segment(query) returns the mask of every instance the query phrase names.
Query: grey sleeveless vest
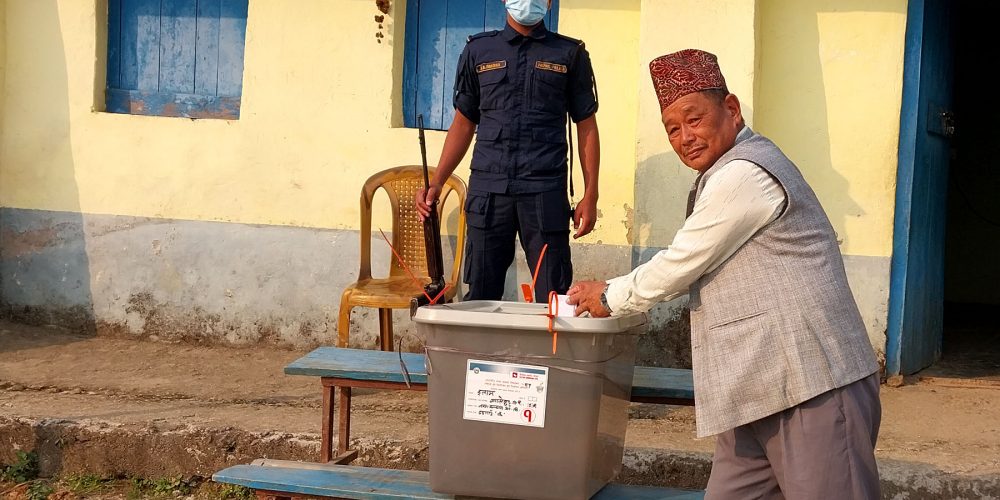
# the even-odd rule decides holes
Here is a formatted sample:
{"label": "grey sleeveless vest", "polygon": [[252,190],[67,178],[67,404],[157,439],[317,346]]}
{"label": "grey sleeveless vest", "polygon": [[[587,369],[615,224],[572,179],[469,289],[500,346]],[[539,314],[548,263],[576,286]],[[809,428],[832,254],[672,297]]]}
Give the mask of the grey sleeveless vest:
{"label": "grey sleeveless vest", "polygon": [[760,230],[719,267],[698,279],[690,288],[693,372],[696,404],[697,434],[701,437],[717,434],[787,409],[827,391],[841,387],[874,373],[879,367],[849,285],[833,227],[815,195],[795,165],[768,139],[755,133],[751,137],[736,144],[707,171],[696,188],[698,197],[705,182],[724,164],[740,158],[764,168],[783,186],[788,204],[780,216]]}

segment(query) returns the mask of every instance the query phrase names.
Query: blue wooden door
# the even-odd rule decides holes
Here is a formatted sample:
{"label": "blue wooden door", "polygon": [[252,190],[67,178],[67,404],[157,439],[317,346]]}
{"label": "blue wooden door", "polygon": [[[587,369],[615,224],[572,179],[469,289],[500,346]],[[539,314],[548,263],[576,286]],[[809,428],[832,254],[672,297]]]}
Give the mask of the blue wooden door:
{"label": "blue wooden door", "polygon": [[[426,128],[444,130],[450,126],[454,116],[453,97],[455,74],[459,57],[470,35],[486,31],[503,29],[506,23],[506,12],[502,0],[411,0],[407,3],[403,95],[404,124],[408,127],[416,127],[416,114],[423,114]],[[558,0],[553,0],[551,8],[545,19],[546,26],[553,31],[557,30],[558,16]]]}
{"label": "blue wooden door", "polygon": [[242,88],[248,0],[108,0],[107,112],[166,116],[238,118]]}
{"label": "blue wooden door", "polygon": [[911,374],[929,365],[940,357],[943,334],[944,265],[944,246],[947,182],[950,148],[953,75],[953,14],[950,0],[910,0],[908,6],[896,200],[886,356],[888,375]]}

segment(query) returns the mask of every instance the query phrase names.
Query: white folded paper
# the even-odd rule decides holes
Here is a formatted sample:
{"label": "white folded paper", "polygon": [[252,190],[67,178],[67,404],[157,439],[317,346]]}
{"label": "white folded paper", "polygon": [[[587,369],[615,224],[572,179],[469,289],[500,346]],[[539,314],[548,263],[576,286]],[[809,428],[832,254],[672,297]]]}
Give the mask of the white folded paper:
{"label": "white folded paper", "polygon": [[567,303],[568,295],[557,295],[558,302],[558,306],[557,317],[571,317],[575,316],[575,306],[571,305]]}

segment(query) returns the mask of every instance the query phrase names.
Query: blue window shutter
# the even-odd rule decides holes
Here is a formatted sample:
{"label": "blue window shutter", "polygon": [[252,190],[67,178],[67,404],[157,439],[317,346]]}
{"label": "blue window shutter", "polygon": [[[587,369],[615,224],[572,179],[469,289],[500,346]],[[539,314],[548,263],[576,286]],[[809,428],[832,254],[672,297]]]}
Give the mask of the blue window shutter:
{"label": "blue window shutter", "polygon": [[418,85],[416,76],[419,28],[418,24],[420,5],[420,0],[407,0],[406,9],[404,47],[402,103],[404,127],[416,127],[416,98]]}
{"label": "blue window shutter", "polygon": [[219,37],[219,73],[218,96],[241,96],[244,64],[245,38],[248,10],[248,0],[223,0],[221,7],[221,17],[219,21],[220,30]]}
{"label": "blue window shutter", "polygon": [[196,58],[195,54],[197,27],[197,0],[168,0],[161,3],[160,29],[159,84],[157,90],[161,92],[184,93],[194,94]]}
{"label": "blue window shutter", "polygon": [[440,93],[441,121],[439,129],[447,129],[452,123],[455,112],[453,104],[453,93],[458,60],[467,42],[469,36],[484,31],[484,23],[487,3],[500,3],[493,0],[448,0],[448,6],[445,50],[442,61],[444,80]]}
{"label": "blue window shutter", "polygon": [[160,0],[121,0],[122,15],[121,20],[121,89],[158,91]]}
{"label": "blue window shutter", "polygon": [[109,0],[108,25],[108,49],[107,72],[107,87],[112,88],[121,88],[121,65],[122,57],[121,53],[122,27],[122,0]]}
{"label": "blue window shutter", "polygon": [[550,10],[545,19],[546,25],[550,29],[554,31],[558,31],[559,10],[559,6],[560,0],[552,0],[552,5]]}
{"label": "blue window shutter", "polygon": [[416,107],[424,116],[425,127],[433,129],[442,129],[442,91],[446,84],[443,70],[445,46],[447,35],[447,0],[423,0],[419,2],[418,15],[417,63],[416,72],[417,84]]}
{"label": "blue window shutter", "polygon": [[[453,97],[455,76],[458,60],[469,35],[493,29],[503,29],[507,14],[501,0],[410,0],[407,5],[404,59],[403,105],[404,125],[408,127],[416,127],[416,116],[423,113],[425,126],[430,129],[446,130],[454,118]],[[558,0],[554,0],[552,8],[546,18],[546,26],[553,30],[557,30],[558,14]]]}
{"label": "blue window shutter", "polygon": [[239,118],[248,0],[108,0],[108,64],[106,109],[110,112],[200,118]]}
{"label": "blue window shutter", "polygon": [[221,10],[220,5],[223,0],[198,0],[196,44],[195,77],[195,93],[202,95],[218,95],[219,73],[220,29]]}
{"label": "blue window shutter", "polygon": [[486,0],[486,10],[487,10],[484,23],[484,31],[495,30],[500,30],[504,29],[506,22],[506,10],[503,2]]}

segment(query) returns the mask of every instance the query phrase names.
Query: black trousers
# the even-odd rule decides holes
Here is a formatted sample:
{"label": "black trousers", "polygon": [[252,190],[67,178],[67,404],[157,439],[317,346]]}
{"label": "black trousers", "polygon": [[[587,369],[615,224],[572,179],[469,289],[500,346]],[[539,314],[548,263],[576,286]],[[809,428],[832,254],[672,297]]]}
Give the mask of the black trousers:
{"label": "black trousers", "polygon": [[[506,273],[514,258],[515,250],[515,236],[519,236],[530,272],[534,273],[543,246],[548,245],[538,274],[535,291],[535,302],[545,303],[551,290],[564,295],[572,282],[572,267],[569,243],[570,222],[572,214],[566,193],[562,191],[517,195],[488,193],[469,191],[466,204],[467,228],[466,259],[464,269],[464,282],[469,286],[464,300],[500,300],[504,293]],[[518,285],[518,297],[522,296]]]}

